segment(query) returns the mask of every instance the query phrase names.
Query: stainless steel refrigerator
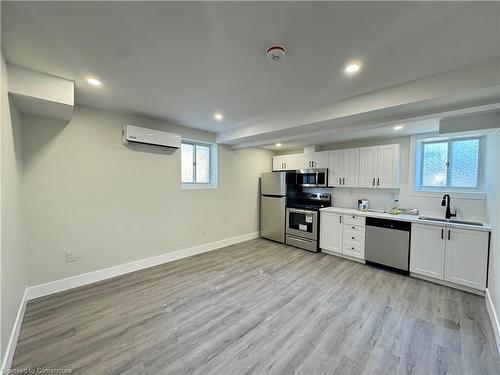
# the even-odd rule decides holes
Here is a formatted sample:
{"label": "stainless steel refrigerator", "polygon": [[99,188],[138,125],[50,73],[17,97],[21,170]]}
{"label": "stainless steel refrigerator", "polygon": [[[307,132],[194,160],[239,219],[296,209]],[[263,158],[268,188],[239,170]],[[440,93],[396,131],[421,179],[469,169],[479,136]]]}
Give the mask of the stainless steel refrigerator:
{"label": "stainless steel refrigerator", "polygon": [[261,174],[261,190],[260,213],[260,233],[261,237],[283,243],[285,242],[285,217],[287,186],[287,179],[286,172],[270,172]]}

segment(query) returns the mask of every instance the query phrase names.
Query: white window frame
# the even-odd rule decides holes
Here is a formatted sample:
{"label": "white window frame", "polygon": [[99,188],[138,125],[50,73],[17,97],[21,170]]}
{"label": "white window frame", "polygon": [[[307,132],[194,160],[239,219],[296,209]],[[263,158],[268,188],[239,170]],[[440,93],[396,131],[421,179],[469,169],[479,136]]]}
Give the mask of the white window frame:
{"label": "white window frame", "polygon": [[[468,132],[466,133],[458,133],[452,136],[443,136],[438,133],[424,134],[411,136],[410,141],[410,145],[408,187],[408,193],[410,196],[433,197],[441,197],[445,193],[451,194],[452,198],[486,200],[486,190],[485,175],[484,171],[485,167],[485,161],[486,137],[484,132]],[[426,143],[452,141],[460,139],[480,139],[478,171],[478,188],[442,187],[423,187],[419,185],[422,177],[422,144]],[[447,180],[447,186],[450,176],[448,173]]]}
{"label": "white window frame", "polygon": [[182,182],[182,147],[181,150],[181,184],[183,190],[202,189],[217,189],[217,145],[215,144],[199,141],[187,139],[182,139],[182,144],[188,144],[193,146],[193,178],[196,179],[196,146],[203,146],[209,148],[209,183],[189,182]]}

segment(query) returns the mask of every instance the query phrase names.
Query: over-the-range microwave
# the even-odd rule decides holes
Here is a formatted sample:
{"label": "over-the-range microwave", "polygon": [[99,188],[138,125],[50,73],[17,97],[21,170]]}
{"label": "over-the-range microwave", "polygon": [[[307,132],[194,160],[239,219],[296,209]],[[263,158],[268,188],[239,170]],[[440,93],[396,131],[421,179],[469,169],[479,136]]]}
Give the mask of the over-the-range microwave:
{"label": "over-the-range microwave", "polygon": [[322,168],[320,169],[302,169],[296,171],[296,180],[298,186],[307,187],[327,187],[328,168]]}

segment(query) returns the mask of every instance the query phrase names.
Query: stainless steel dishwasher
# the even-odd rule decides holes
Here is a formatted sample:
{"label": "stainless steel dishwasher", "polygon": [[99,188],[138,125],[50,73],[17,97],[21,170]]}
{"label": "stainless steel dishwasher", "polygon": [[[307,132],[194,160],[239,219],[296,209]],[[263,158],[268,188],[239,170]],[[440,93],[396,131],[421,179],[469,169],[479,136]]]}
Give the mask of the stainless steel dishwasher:
{"label": "stainless steel dishwasher", "polygon": [[411,223],[403,221],[366,217],[365,254],[365,259],[367,264],[375,266],[380,266],[400,273],[409,274],[410,239],[411,231]]}

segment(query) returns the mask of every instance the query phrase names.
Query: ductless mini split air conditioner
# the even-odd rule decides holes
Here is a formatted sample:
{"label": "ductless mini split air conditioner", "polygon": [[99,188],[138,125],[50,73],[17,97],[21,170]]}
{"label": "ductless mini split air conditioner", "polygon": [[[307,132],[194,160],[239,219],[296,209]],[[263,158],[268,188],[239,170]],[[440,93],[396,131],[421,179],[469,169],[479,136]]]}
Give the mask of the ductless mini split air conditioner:
{"label": "ductless mini split air conditioner", "polygon": [[152,145],[176,149],[181,147],[181,137],[180,135],[157,130],[149,129],[131,125],[125,125],[122,131],[122,140],[124,144],[131,143],[141,144]]}

